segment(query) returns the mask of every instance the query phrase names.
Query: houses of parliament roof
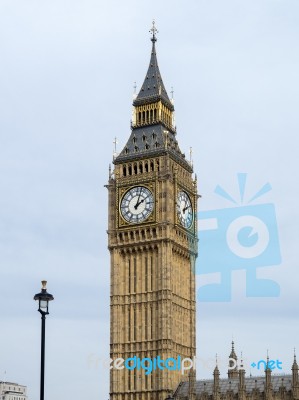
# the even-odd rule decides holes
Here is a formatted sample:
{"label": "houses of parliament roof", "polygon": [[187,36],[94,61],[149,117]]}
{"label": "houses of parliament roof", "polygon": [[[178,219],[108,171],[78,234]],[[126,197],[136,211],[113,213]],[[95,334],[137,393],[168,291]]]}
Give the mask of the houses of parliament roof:
{"label": "houses of parliament roof", "polygon": [[[269,366],[269,356],[267,359],[264,376],[253,376],[245,377],[245,371],[241,360],[240,370],[237,366],[237,357],[234,348],[234,342],[232,342],[232,348],[229,359],[228,379],[220,379],[220,375],[217,363],[214,372],[214,379],[193,381],[190,377],[188,381],[181,382],[173,394],[173,398],[179,400],[266,400],[299,400],[299,370],[295,353],[294,357],[291,374],[276,374],[272,375],[272,371]],[[231,362],[236,365],[231,369]]]}
{"label": "houses of parliament roof", "polygon": [[[275,375],[271,377],[272,390],[275,392],[279,392],[280,388],[285,388],[286,391],[290,391],[292,387],[292,375]],[[245,382],[246,392],[251,392],[258,391],[261,393],[265,391],[265,378],[266,377],[262,376],[250,377],[246,377]],[[238,377],[233,379],[219,379],[219,390],[220,394],[225,394],[230,392],[233,394],[238,394],[239,390],[239,381]],[[196,395],[202,395],[206,394],[209,396],[213,395],[214,389],[214,382],[211,378],[211,380],[200,380],[195,382],[195,391]],[[189,388],[189,382],[187,381],[181,383],[176,393],[175,398],[179,399],[183,399],[188,398]]]}

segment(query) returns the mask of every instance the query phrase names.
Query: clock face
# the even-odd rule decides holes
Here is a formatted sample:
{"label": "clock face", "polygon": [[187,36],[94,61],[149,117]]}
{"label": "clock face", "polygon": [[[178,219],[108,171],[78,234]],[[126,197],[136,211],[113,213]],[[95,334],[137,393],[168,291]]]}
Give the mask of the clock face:
{"label": "clock face", "polygon": [[152,192],[147,188],[143,186],[137,186],[130,189],[126,192],[122,198],[120,206],[120,211],[122,216],[127,222],[134,223],[140,223],[146,220],[150,215],[153,211],[154,207],[154,200]]}
{"label": "clock face", "polygon": [[182,226],[186,228],[190,228],[193,222],[193,213],[192,204],[190,198],[186,192],[182,191],[181,190],[178,194],[177,201],[177,212],[178,218]]}

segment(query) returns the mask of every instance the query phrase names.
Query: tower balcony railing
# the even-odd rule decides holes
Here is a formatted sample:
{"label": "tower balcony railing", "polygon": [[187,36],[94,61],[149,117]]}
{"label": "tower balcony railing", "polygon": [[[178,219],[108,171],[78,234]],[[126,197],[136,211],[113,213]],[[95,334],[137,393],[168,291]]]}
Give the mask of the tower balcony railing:
{"label": "tower balcony railing", "polygon": [[136,128],[138,128],[152,125],[156,124],[161,123],[166,127],[176,134],[176,127],[169,123],[163,119],[155,119],[151,118],[144,120],[140,121],[136,121],[135,124],[131,119],[130,124],[131,129]]}

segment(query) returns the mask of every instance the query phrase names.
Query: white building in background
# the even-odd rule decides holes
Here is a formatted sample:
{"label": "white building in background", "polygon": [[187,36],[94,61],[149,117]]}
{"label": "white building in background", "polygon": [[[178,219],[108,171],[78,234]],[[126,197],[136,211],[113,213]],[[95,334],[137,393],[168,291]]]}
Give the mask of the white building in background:
{"label": "white building in background", "polygon": [[0,381],[0,400],[28,400],[27,395],[27,387],[14,383],[8,382],[4,382]]}

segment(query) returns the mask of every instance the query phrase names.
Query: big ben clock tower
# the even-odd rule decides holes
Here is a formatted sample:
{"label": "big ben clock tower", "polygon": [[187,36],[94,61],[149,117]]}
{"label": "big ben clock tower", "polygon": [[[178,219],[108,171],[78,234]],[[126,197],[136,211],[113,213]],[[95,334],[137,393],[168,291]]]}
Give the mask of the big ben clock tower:
{"label": "big ben clock tower", "polygon": [[[147,358],[152,360],[159,356],[161,360],[191,358],[195,356],[195,274],[194,269],[197,252],[197,192],[196,181],[192,176],[193,171],[192,166],[185,158],[178,145],[176,128],[174,124],[174,106],[165,89],[158,66],[156,52],[156,29],[153,23],[151,42],[152,46],[150,62],[143,85],[133,104],[133,117],[131,134],[123,150],[114,160],[114,171],[110,175],[107,187],[109,192],[109,216],[108,239],[111,262],[110,358],[114,360],[121,358],[125,360],[132,358],[130,365],[134,365],[134,357],[141,359]],[[143,368],[134,368],[110,369],[110,400],[163,400],[172,393],[181,381],[189,379],[187,374],[183,375],[181,370],[162,369],[156,368],[147,375]]]}

